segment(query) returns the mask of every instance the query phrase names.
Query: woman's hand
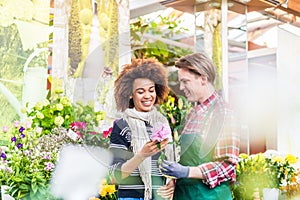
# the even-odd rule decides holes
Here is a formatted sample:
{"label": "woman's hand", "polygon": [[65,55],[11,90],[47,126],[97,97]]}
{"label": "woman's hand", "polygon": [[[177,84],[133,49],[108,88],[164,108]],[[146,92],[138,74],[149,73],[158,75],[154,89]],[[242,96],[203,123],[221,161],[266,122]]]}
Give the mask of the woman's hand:
{"label": "woman's hand", "polygon": [[159,143],[156,141],[150,141],[146,143],[140,151],[136,154],[143,159],[154,155],[161,151],[167,146],[168,142],[168,138],[167,138],[160,142],[160,146]]}
{"label": "woman's hand", "polygon": [[156,141],[151,141],[147,142],[139,152],[133,157],[122,165],[121,169],[122,173],[122,178],[126,178],[127,177],[137,168],[139,164],[145,160],[146,158],[156,154],[161,151],[166,147],[168,143],[168,139],[166,139],[160,142],[160,148],[158,148],[158,142]]}
{"label": "woman's hand", "polygon": [[164,198],[167,199],[171,199],[173,196],[174,191],[175,187],[175,181],[176,180],[172,179],[167,183],[168,184],[161,187],[157,190],[158,195],[159,195]]}

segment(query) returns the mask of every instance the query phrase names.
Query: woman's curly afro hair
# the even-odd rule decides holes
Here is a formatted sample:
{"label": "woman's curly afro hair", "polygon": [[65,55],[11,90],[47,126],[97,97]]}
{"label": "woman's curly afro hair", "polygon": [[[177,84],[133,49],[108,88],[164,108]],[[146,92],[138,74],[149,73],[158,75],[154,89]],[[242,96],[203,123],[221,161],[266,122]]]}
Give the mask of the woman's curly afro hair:
{"label": "woman's curly afro hair", "polygon": [[117,110],[122,111],[130,107],[131,107],[130,102],[130,97],[133,91],[133,83],[135,79],[140,78],[147,78],[155,83],[155,88],[157,96],[155,103],[162,103],[168,94],[169,90],[168,84],[167,71],[165,67],[159,62],[153,58],[147,59],[133,59],[131,63],[125,65],[117,78],[114,83],[114,94],[116,102]]}

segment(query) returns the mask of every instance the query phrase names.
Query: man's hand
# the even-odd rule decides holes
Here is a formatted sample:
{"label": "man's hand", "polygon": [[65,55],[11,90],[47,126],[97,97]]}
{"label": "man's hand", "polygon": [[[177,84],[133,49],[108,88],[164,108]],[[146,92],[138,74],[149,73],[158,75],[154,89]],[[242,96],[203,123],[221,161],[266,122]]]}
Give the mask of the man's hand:
{"label": "man's hand", "polygon": [[167,176],[171,176],[170,177],[179,179],[180,178],[188,178],[189,176],[189,172],[190,170],[188,166],[184,166],[178,163],[174,162],[172,162],[164,160],[160,166],[159,168],[160,168],[161,173]]}

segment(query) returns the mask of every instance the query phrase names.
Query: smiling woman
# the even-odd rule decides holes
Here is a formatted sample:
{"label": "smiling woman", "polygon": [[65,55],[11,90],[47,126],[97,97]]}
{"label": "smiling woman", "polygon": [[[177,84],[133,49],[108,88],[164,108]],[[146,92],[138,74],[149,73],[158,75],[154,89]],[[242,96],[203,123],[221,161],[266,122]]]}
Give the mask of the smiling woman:
{"label": "smiling woman", "polygon": [[[115,122],[112,131],[110,141],[110,149],[114,156],[113,162],[111,166],[112,176],[118,186],[118,198],[131,199],[158,199],[171,198],[173,191],[173,182],[169,182],[165,187],[166,182],[159,170],[158,165],[158,160],[161,154],[165,154],[168,160],[174,160],[173,147],[167,143],[172,141],[171,131],[167,132],[165,139],[160,140],[152,136],[157,135],[160,130],[170,130],[167,119],[159,112],[155,109],[155,104],[162,103],[169,91],[167,77],[167,72],[163,65],[155,59],[134,59],[131,64],[126,64],[115,82],[115,96],[117,109],[123,112],[123,117]],[[157,192],[159,188],[159,195]]]}

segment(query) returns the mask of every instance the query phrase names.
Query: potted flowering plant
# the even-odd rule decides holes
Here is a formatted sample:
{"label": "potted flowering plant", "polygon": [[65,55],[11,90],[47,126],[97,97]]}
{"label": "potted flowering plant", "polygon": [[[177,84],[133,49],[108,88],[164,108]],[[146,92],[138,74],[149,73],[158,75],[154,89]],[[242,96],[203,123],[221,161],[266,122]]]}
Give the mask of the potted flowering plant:
{"label": "potted flowering plant", "polygon": [[[52,170],[54,169],[54,165],[59,149],[46,149],[45,145],[50,145],[52,139],[39,141],[37,136],[40,129],[32,129],[31,122],[27,122],[25,126],[16,121],[13,128],[9,130],[12,135],[9,146],[2,151],[5,156],[1,156],[2,160],[1,164],[0,173],[5,174],[2,178],[2,184],[9,186],[8,193],[16,199],[32,199],[41,198],[46,196],[52,199],[47,188],[51,175]],[[44,145],[41,144],[43,141]]]}
{"label": "potted flowering plant", "polygon": [[237,179],[236,183],[232,187],[232,191],[234,199],[239,200],[253,200],[255,193],[258,193],[259,198],[263,196],[263,191],[267,188],[274,188],[281,192],[277,196],[283,195],[291,196],[300,189],[300,177],[296,177],[300,172],[293,166],[297,162],[297,158],[293,154],[288,154],[285,156],[279,155],[279,153],[275,154],[274,153],[270,154],[267,150],[267,152],[263,154],[261,153],[252,155],[248,155],[243,153],[239,156],[240,160],[237,166]]}
{"label": "potted flowering plant", "polygon": [[277,177],[276,187],[284,194],[289,198],[296,194],[300,189],[300,182],[299,169],[296,169],[295,165],[298,161],[298,159],[295,155],[291,154],[281,155],[277,152],[269,153],[268,150],[265,154],[265,158],[267,163],[271,170],[275,172],[275,176]]}

